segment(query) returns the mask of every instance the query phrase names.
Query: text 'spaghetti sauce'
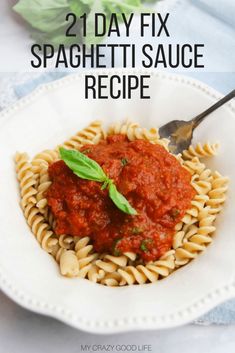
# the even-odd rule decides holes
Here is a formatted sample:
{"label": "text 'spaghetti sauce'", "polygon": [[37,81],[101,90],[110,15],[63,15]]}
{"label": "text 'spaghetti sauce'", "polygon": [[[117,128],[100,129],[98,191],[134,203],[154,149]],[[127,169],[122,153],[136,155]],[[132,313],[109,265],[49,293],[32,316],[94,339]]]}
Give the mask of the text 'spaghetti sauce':
{"label": "text 'spaghetti sauce'", "polygon": [[110,136],[105,140],[96,145],[86,145],[80,151],[96,161],[103,169],[109,178],[113,180],[119,192],[123,194],[139,214],[135,216],[127,215],[118,209],[109,197],[107,189],[101,190],[102,183],[80,179],[67,167],[63,161],[58,161],[49,166],[49,173],[52,183],[46,194],[49,206],[56,221],[55,233],[59,235],[66,234],[83,237],[88,235],[92,240],[95,251],[111,253],[117,255],[127,252],[135,252],[144,262],[156,260],[171,248],[175,225],[180,221],[191,204],[195,192],[190,183],[191,179],[190,173],[180,165],[176,158],[166,151],[162,146],[143,140],[128,141],[125,136],[119,134]]}

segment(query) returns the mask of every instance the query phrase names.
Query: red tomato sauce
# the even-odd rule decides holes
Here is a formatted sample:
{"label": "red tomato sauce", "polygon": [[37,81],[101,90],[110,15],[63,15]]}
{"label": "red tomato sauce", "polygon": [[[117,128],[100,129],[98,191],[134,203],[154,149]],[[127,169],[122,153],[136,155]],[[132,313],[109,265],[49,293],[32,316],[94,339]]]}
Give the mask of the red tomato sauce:
{"label": "red tomato sauce", "polygon": [[146,262],[158,259],[171,248],[175,225],[180,221],[191,204],[191,200],[196,193],[190,184],[191,176],[189,172],[180,165],[176,158],[169,153],[161,145],[155,145],[143,140],[128,141],[125,135],[113,135],[96,145],[86,145],[80,151],[97,162],[114,182],[119,192],[123,194],[138,213],[136,216],[128,215],[119,210],[108,196],[108,190],[101,190],[102,183],[80,179],[61,161],[53,163],[49,168],[49,173],[52,183],[46,194],[49,206],[56,221],[55,233],[59,235],[66,234],[83,237],[88,235],[92,240],[96,252],[106,252],[118,255],[129,251],[138,254],[139,258]]}

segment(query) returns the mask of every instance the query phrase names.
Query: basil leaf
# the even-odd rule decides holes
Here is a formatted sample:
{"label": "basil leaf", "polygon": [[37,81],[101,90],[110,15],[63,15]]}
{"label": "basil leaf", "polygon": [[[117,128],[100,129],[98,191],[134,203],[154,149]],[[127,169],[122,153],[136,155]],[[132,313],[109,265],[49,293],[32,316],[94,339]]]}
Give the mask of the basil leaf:
{"label": "basil leaf", "polygon": [[94,181],[103,182],[107,180],[107,177],[103,170],[98,163],[88,157],[82,153],[78,151],[73,150],[69,150],[62,148],[59,149],[61,158],[70,169],[79,177],[83,179],[86,179]]}
{"label": "basil leaf", "polygon": [[[89,12],[89,8],[90,4],[85,2],[86,1],[70,0],[70,8],[73,13],[78,17],[79,17],[85,13]],[[94,2],[94,0],[91,1]]]}
{"label": "basil leaf", "polygon": [[65,26],[69,24],[65,19],[66,14],[70,11],[70,4],[69,0],[41,0],[43,1],[35,0],[20,0],[13,8],[16,12],[22,16],[32,27],[37,29],[45,33],[56,31]]}
{"label": "basil leaf", "polygon": [[38,41],[45,43],[52,44],[58,47],[59,44],[63,44],[69,47],[77,38],[77,42],[81,43],[82,40],[78,26],[75,26],[77,37],[69,38],[64,35],[68,23],[65,19],[67,14],[71,12],[75,13],[78,18],[85,12],[87,15],[87,23],[88,27],[87,36],[83,38],[84,42],[88,44],[90,43],[94,44],[102,41],[104,37],[94,37],[94,21],[93,14],[99,12],[106,14],[107,24],[107,29],[109,26],[111,13],[116,13],[117,16],[120,23],[123,22],[122,13],[129,14],[133,12],[146,12],[153,11],[150,7],[146,7],[142,4],[152,2],[156,2],[157,0],[91,0],[20,0],[13,6],[13,10],[19,14],[24,20],[30,24],[32,28],[36,29],[40,32],[38,34],[33,33],[33,38]]}
{"label": "basil leaf", "polygon": [[[104,7],[102,1],[93,1],[93,4],[88,4],[91,6],[90,11],[87,17],[87,33],[85,39],[84,39],[86,44],[98,44],[102,41],[100,37],[99,36],[95,36],[95,28],[94,17],[95,13],[105,13]],[[98,24],[98,28],[99,30],[101,26],[101,22],[99,20]],[[110,19],[106,18],[107,21],[110,21],[108,20]]]}
{"label": "basil leaf", "polygon": [[116,187],[113,183],[110,183],[109,188],[109,195],[112,200],[117,207],[122,211],[128,214],[133,215],[137,215],[137,213],[135,209],[131,206],[126,198],[120,193],[118,191]]}
{"label": "basil leaf", "polygon": [[66,44],[64,45],[69,46],[77,43],[77,38],[75,37],[66,37],[64,28],[61,29],[63,30],[57,30],[53,32],[45,33],[38,31],[37,30],[33,31],[31,35],[32,37],[38,44],[43,45],[44,43],[48,43],[52,44],[55,48],[57,51],[61,43]]}

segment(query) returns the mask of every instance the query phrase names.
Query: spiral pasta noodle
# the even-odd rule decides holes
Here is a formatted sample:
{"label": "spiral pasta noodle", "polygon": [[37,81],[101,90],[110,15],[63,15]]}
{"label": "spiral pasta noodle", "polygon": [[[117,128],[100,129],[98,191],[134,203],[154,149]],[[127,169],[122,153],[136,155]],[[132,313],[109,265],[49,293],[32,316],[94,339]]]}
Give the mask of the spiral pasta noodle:
{"label": "spiral pasta noodle", "polygon": [[160,139],[160,137],[157,129],[153,128],[149,129],[143,128],[140,127],[139,124],[131,122],[127,120],[125,123],[118,123],[110,127],[108,131],[108,135],[117,134],[125,134],[130,141],[132,141],[138,139],[142,139],[150,141],[152,143],[159,144],[166,148],[168,151],[168,148],[169,140],[164,138],[165,139]]}
{"label": "spiral pasta noodle", "polygon": [[168,276],[175,266],[174,261],[174,252],[172,249],[157,261],[151,263],[145,264],[147,265],[140,264],[136,266],[130,265],[117,270],[121,276],[122,282],[123,280],[122,286],[125,282],[125,284],[143,284],[147,282],[153,282],[157,281],[159,277],[164,277]]}
{"label": "spiral pasta noodle", "polygon": [[211,185],[212,186],[210,192],[208,193],[209,197],[207,201],[207,205],[211,207],[211,211],[212,213],[216,213],[220,212],[222,206],[226,199],[226,193],[228,189],[228,181],[229,181],[227,177],[223,177],[221,174],[216,171],[213,175],[213,179]]}
{"label": "spiral pasta noodle", "polygon": [[79,271],[79,265],[78,260],[74,251],[70,250],[62,252],[60,259],[60,266],[61,274],[68,277],[75,277],[78,275]]}
{"label": "spiral pasta noodle", "polygon": [[39,177],[40,171],[41,171],[41,167],[44,166],[47,168],[48,166],[49,165],[57,160],[59,155],[58,156],[58,152],[53,150],[46,150],[36,155],[32,160],[32,169],[35,175],[35,176]]}
{"label": "spiral pasta noodle", "polygon": [[16,164],[16,169],[19,182],[20,182],[21,198],[22,199],[21,204],[25,217],[33,233],[38,241],[41,245],[43,249],[50,253],[53,251],[53,247],[57,245],[58,241],[57,237],[54,234],[50,227],[45,221],[44,217],[41,215],[39,210],[36,205],[37,201],[36,197],[37,193],[36,186],[37,188],[37,182],[34,177],[33,168],[32,164],[28,160],[28,156],[25,154],[21,154],[17,153],[15,158]]}
{"label": "spiral pasta noodle", "polygon": [[90,241],[89,237],[85,237],[81,238],[76,237],[75,242],[75,247],[76,257],[77,255],[80,270],[79,273],[79,277],[86,277],[86,276],[91,268],[92,264],[92,263],[97,257],[99,255],[93,252],[93,247],[90,243]]}
{"label": "spiral pasta noodle", "polygon": [[192,159],[195,157],[201,158],[210,157],[217,155],[218,147],[219,149],[219,144],[217,143],[212,144],[208,143],[207,143],[203,145],[200,143],[199,143],[195,145],[197,146],[190,146],[188,149],[188,150],[183,151],[183,158],[188,159]]}
{"label": "spiral pasta noodle", "polygon": [[47,211],[47,200],[45,196],[44,197],[45,193],[48,189],[51,184],[48,173],[48,165],[42,163],[40,167],[39,176],[39,182],[37,190],[38,190],[36,198],[37,200],[37,206],[40,210],[43,213]]}
{"label": "spiral pasta noodle", "polygon": [[19,183],[20,183],[21,203],[23,210],[29,203],[34,204],[36,204],[37,200],[36,199],[37,192],[35,188],[37,182],[34,177],[34,173],[32,171],[32,167],[28,160],[28,157],[26,153],[17,153],[15,157],[16,167],[16,171]]}
{"label": "spiral pasta noodle", "polygon": [[48,169],[49,165],[59,159],[58,149],[62,146],[69,149],[79,149],[86,144],[96,144],[108,135],[117,134],[125,134],[130,141],[137,139],[143,139],[155,144],[159,144],[168,150],[169,140],[160,138],[157,128],[148,129],[140,127],[139,124],[127,121],[113,125],[105,132],[100,121],[94,121],[87,127],[53,150],[46,150],[38,154],[30,161],[27,153],[17,153],[15,157],[17,178],[20,186],[21,205],[25,217],[30,228],[43,249],[53,256],[59,265],[61,274],[68,277],[85,278],[93,282],[108,286],[120,286],[138,284],[152,283],[166,277],[179,268],[198,256],[213,239],[213,234],[216,228],[214,223],[218,214],[221,210],[226,199],[226,193],[228,189],[228,178],[223,176],[218,171],[212,172],[200,159],[217,155],[218,144],[207,143],[203,145],[199,143],[180,154],[175,156],[182,166],[191,173],[191,184],[196,192],[196,194],[191,203],[191,208],[187,210],[184,216],[176,226],[171,250],[167,251],[160,259],[145,264],[140,261],[135,253],[128,252],[118,256],[95,253],[90,237],[74,237],[67,234],[56,236],[53,230],[55,226],[55,221],[47,203],[45,194],[51,184]]}
{"label": "spiral pasta noodle", "polygon": [[83,145],[88,144],[94,144],[98,143],[101,139],[106,137],[105,133],[102,128],[102,124],[99,120],[92,122],[88,127],[80,131],[75,135],[70,138],[70,139],[66,141],[61,145],[58,147],[64,147],[68,149],[80,149]]}

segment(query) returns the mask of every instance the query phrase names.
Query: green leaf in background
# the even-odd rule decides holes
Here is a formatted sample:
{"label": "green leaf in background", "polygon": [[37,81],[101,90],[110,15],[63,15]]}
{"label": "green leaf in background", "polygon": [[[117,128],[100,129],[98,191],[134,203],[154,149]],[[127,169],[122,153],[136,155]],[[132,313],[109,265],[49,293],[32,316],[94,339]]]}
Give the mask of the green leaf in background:
{"label": "green leaf in background", "polygon": [[69,0],[20,0],[13,8],[16,12],[20,14],[32,27],[37,29],[43,32],[52,32],[57,30],[68,25],[67,21],[65,19],[67,13],[70,12],[70,4]]}
{"label": "green leaf in background", "polygon": [[[91,5],[86,3],[86,2],[75,0],[70,0],[70,8],[73,13],[78,17],[79,17],[84,13],[90,12],[89,11],[89,6]],[[91,2],[94,2],[94,0],[91,0]]]}
{"label": "green leaf in background", "polygon": [[137,214],[136,210],[132,207],[124,196],[120,193],[118,191],[116,187],[112,182],[109,187],[109,195],[112,200],[117,207],[124,212],[131,215],[137,215]]}
{"label": "green leaf in background", "polygon": [[38,44],[43,44],[48,43],[54,46],[57,50],[59,46],[62,43],[67,46],[74,45],[72,44],[77,44],[78,40],[76,37],[66,37],[65,32],[64,30],[58,30],[53,32],[48,33],[44,33],[39,31],[33,31],[31,35],[32,35],[32,37],[36,42]]}
{"label": "green leaf in background", "polygon": [[79,151],[73,150],[69,150],[62,148],[59,149],[61,158],[65,163],[73,172],[74,174],[83,179],[95,181],[99,182],[103,184],[101,188],[103,191],[107,186],[109,189],[109,195],[113,202],[119,209],[125,213],[132,215],[137,215],[136,210],[131,206],[126,198],[120,193],[118,191],[112,180],[108,178],[108,177],[98,163]]}
{"label": "green leaf in background", "polygon": [[85,39],[85,43],[88,44],[96,44],[100,43],[101,39],[100,37],[96,37],[94,34],[94,25],[95,27],[94,21],[94,17],[95,13],[104,13],[105,11],[102,1],[95,1],[91,8],[91,10],[88,15],[87,18],[87,34]]}
{"label": "green leaf in background", "polygon": [[121,12],[127,15],[133,12],[146,12],[147,8],[143,6],[143,3],[150,3],[158,1],[156,0],[19,0],[17,4],[12,8],[30,24],[32,28],[37,29],[38,33],[33,32],[33,38],[38,41],[50,44],[58,45],[61,44],[68,46],[72,44],[81,42],[80,32],[77,26],[77,33],[78,37],[74,37],[74,39],[68,38],[64,35],[68,24],[66,20],[66,15],[70,12],[74,12],[78,18],[85,13],[88,15],[87,21],[88,25],[87,36],[83,41],[87,44],[99,44],[103,39],[103,37],[94,38],[94,20],[93,15],[97,12],[103,12],[107,17],[107,21],[109,24],[109,18],[111,13],[116,13],[121,24],[122,20]]}

